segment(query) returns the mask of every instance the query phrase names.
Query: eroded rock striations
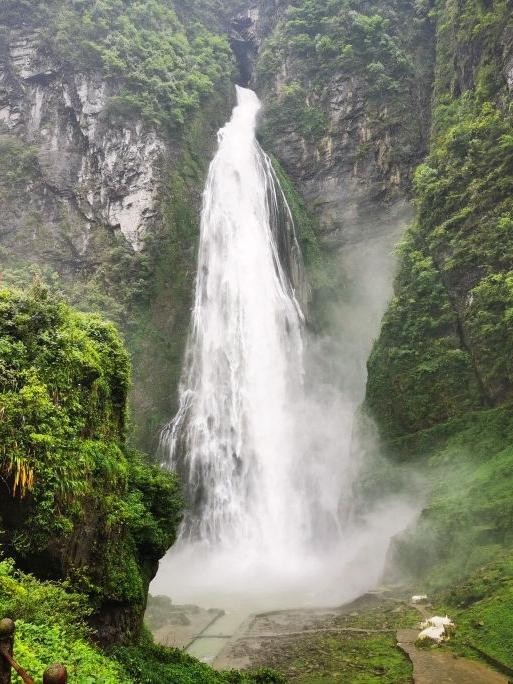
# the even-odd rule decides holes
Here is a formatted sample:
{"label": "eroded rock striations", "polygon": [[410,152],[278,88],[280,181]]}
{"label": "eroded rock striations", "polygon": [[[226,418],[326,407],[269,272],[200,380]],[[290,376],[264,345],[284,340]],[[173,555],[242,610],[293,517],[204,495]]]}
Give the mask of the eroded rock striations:
{"label": "eroded rock striations", "polygon": [[305,198],[310,209],[317,216],[322,243],[332,248],[374,238],[403,222],[403,215],[409,213],[407,206],[413,170],[425,153],[430,119],[430,102],[433,59],[433,28],[426,11],[416,10],[408,5],[398,8],[394,2],[369,6],[363,15],[323,2],[314,8],[307,2],[293,8],[282,2],[275,27],[262,47],[255,78],[267,104],[267,118],[263,132],[265,141],[275,152]]}
{"label": "eroded rock striations", "polygon": [[[153,446],[158,427],[171,416],[187,326],[194,279],[195,252],[202,187],[215,143],[215,133],[230,111],[233,67],[226,38],[222,38],[222,16],[208,27],[220,35],[201,28],[188,35],[189,25],[202,27],[203,13],[178,18],[169,7],[127,7],[116,28],[120,7],[99,9],[110,17],[122,47],[130,19],[148,31],[141,40],[151,43],[141,52],[135,44],[125,57],[126,65],[110,64],[108,34],[101,43],[101,15],[96,16],[98,43],[89,48],[85,13],[95,8],[69,9],[74,13],[66,25],[66,1],[25,10],[17,0],[9,0],[7,11],[0,18],[0,227],[2,279],[8,284],[26,285],[35,275],[68,296],[72,303],[84,310],[100,310],[123,328],[136,368],[132,401],[135,412],[135,440],[146,447]],[[182,57],[161,68],[186,70],[174,73],[158,71],[159,41],[150,28],[158,25],[170,42],[174,32],[183,32],[176,40],[187,43],[192,74]],[[191,93],[180,96],[184,78],[191,78]],[[145,80],[139,73],[145,67],[157,76]],[[129,15],[138,11],[148,13],[146,19]],[[170,81],[171,95],[164,96]],[[179,123],[187,111],[187,123]],[[193,53],[202,50],[203,60]],[[193,40],[204,42],[192,48]]]}
{"label": "eroded rock striations", "polygon": [[[122,84],[106,80],[101,72],[83,73],[67,71],[45,52],[37,32],[21,28],[8,31],[3,38],[3,59],[0,66],[0,132],[5,136],[15,136],[35,146],[40,171],[36,186],[32,185],[19,212],[18,219],[20,227],[36,214],[55,231],[54,247],[63,247],[61,223],[65,215],[72,229],[67,236],[69,255],[85,256],[93,226],[98,225],[120,232],[134,251],[141,251],[146,233],[158,218],[157,198],[162,185],[161,164],[167,145],[160,132],[140,119],[112,117],[107,105],[120,91]],[[31,247],[35,254],[42,248],[35,242]]]}

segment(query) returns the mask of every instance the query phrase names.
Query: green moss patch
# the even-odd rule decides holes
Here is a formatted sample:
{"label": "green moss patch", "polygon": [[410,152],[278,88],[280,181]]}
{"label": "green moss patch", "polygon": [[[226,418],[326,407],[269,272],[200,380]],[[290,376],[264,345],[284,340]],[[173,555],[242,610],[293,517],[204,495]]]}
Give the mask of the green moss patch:
{"label": "green moss patch", "polygon": [[506,549],[513,549],[513,500],[511,496],[511,483],[513,479],[513,422],[510,406],[500,409],[480,412],[445,426],[445,432],[439,428],[425,433],[408,448],[415,451],[418,459],[427,463],[424,483],[428,501],[416,526],[394,542],[395,560],[402,572],[424,584],[429,590],[440,589],[467,577],[479,567],[499,557]]}
{"label": "green moss patch", "polygon": [[454,585],[437,598],[437,608],[448,613],[456,624],[455,634],[449,643],[451,649],[464,656],[482,659],[508,675],[513,675],[513,556],[509,554],[502,556],[496,561],[481,568]]}

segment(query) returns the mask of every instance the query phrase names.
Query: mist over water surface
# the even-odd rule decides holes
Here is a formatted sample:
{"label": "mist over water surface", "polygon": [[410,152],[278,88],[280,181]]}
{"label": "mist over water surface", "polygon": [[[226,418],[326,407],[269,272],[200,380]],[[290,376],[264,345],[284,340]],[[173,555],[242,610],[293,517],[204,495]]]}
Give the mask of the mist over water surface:
{"label": "mist over water surface", "polygon": [[392,266],[388,245],[378,243],[348,251],[358,284],[347,301],[337,309],[340,342],[309,338],[295,288],[300,267],[284,267],[283,246],[298,258],[297,240],[275,221],[284,200],[268,159],[256,142],[256,122],[260,104],[254,92],[238,87],[238,104],[229,123],[219,132],[219,148],[210,170],[204,194],[195,301],[178,414],[163,435],[163,446],[184,481],[189,507],[176,543],[162,564],[150,591],[170,595],[175,602],[227,608],[243,604],[253,611],[291,607],[336,605],[374,587],[380,578],[390,538],[412,522],[416,508],[406,501],[369,502],[367,513],[354,517],[353,488],[360,468],[352,436],[355,411],[363,396],[366,356],[389,294]]}

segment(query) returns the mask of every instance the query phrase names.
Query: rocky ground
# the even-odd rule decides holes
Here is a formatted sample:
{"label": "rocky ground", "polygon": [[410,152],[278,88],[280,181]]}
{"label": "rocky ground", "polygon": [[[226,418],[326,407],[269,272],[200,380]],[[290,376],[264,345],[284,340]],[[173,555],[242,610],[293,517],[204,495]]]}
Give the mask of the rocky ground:
{"label": "rocky ground", "polygon": [[214,610],[207,611],[194,606],[175,606],[165,597],[150,597],[146,620],[158,643],[185,649],[222,670],[270,667],[281,673],[293,684],[452,684],[508,684],[508,678],[482,663],[458,655],[446,647],[421,648],[415,643],[420,631],[420,622],[431,615],[435,609],[429,604],[412,604],[406,594],[384,590],[368,594],[347,605],[337,608],[285,610],[252,615],[245,620]]}
{"label": "rocky ground", "polygon": [[273,612],[254,616],[245,623],[216,659],[214,665],[217,669],[271,667],[284,675],[288,682],[303,684],[372,684],[376,682],[395,684],[411,683],[420,684],[496,684],[508,682],[507,678],[478,662],[458,657],[448,650],[441,648],[418,648],[414,643],[419,633],[419,621],[424,615],[422,610],[410,604],[406,597],[396,597],[385,592],[367,595],[348,605],[332,610],[302,610]]}

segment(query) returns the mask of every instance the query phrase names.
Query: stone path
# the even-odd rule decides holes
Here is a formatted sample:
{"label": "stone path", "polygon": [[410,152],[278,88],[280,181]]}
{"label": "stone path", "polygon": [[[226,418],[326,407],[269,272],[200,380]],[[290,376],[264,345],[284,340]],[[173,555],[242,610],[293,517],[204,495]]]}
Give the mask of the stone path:
{"label": "stone path", "polygon": [[404,629],[397,632],[398,645],[408,656],[412,662],[414,670],[414,684],[508,684],[509,680],[502,675],[477,662],[458,657],[448,652],[442,650],[417,648],[414,643],[420,631],[411,629]]}

